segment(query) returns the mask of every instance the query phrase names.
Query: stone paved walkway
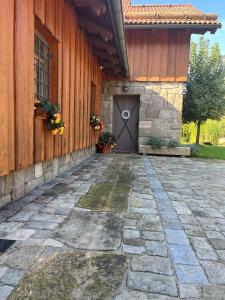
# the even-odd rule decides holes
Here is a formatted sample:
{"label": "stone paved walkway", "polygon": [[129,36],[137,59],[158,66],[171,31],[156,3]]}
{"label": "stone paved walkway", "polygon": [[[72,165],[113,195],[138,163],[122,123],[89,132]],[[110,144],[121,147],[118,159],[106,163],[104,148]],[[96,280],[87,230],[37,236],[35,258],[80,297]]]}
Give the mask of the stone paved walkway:
{"label": "stone paved walkway", "polygon": [[[127,259],[127,267],[120,284],[116,283],[111,287],[112,294],[105,296],[82,296],[81,290],[68,299],[114,299],[118,300],[153,299],[214,299],[219,300],[225,299],[225,162],[206,160],[126,155],[110,155],[108,156],[97,156],[72,169],[17,201],[8,205],[0,210],[0,239],[17,240],[0,258],[0,300],[7,299],[9,294],[14,295],[11,299],[23,299],[15,294],[24,281],[23,276],[39,266],[55,253],[66,253],[79,250],[85,253],[108,253],[112,255],[125,255]],[[128,207],[126,212],[110,209],[110,202],[107,202],[106,210],[83,208],[78,202],[94,187],[98,190],[99,184],[107,185],[107,189],[121,188],[121,195],[128,195]],[[123,170],[129,170],[133,177],[129,175],[131,180],[127,180]],[[105,190],[103,196],[99,195],[103,204],[107,195]],[[116,176],[120,165],[119,178],[111,178]],[[115,201],[110,190],[108,197]],[[28,299],[40,299],[40,297],[31,297]],[[49,299],[46,295],[42,300]],[[16,286],[16,292],[12,292]]]}

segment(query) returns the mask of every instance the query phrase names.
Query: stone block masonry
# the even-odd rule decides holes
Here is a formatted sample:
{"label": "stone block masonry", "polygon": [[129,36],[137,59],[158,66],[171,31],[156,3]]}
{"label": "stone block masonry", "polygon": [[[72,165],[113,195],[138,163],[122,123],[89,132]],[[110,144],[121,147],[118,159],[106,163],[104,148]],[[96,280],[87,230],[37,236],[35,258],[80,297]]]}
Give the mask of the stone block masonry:
{"label": "stone block masonry", "polygon": [[[112,81],[103,81],[102,111],[107,130],[112,131],[113,125],[113,97],[117,95],[140,95],[139,116],[139,126],[138,143],[143,145],[148,143],[149,136],[160,136],[166,140],[175,139],[179,141],[181,132],[182,120],[183,97],[184,83],[170,82],[134,82]],[[123,91],[123,86],[128,86],[130,89],[126,92]]]}
{"label": "stone block masonry", "polygon": [[[214,300],[225,299],[225,205],[224,188],[225,162],[167,157],[144,157],[137,155],[97,155],[70,169],[16,201],[9,204],[0,211],[0,235],[5,239],[16,240],[15,244],[0,256],[0,299],[28,299],[32,295],[42,286],[40,299],[69,299],[83,291],[80,299],[113,299],[117,300],[136,299],[148,300],[203,299]],[[121,168],[120,184],[126,180],[127,169],[133,174],[128,196],[128,211],[115,213],[102,209],[98,210],[81,207],[81,201],[97,184],[111,185],[112,174],[118,167],[128,166],[125,170]],[[108,283],[119,289],[112,296],[108,296]],[[88,262],[91,257],[98,257],[98,264],[94,266]],[[100,189],[96,195],[96,203],[100,203],[102,195]],[[70,285],[77,282],[85,283],[72,290]],[[103,283],[96,277],[96,273],[103,275]],[[7,297],[16,285],[16,291],[8,298]],[[104,295],[96,294],[100,291],[104,291]],[[121,272],[114,272],[118,266]],[[92,293],[93,297],[87,295],[87,291]],[[71,252],[76,256],[71,260]],[[64,157],[59,164],[68,159]],[[123,264],[126,255],[127,264]],[[5,183],[0,185],[2,191]],[[50,270],[48,264],[52,262]],[[103,268],[97,271],[98,266]],[[56,256],[60,259],[55,261]]]}
{"label": "stone block masonry", "polygon": [[36,164],[27,167],[21,170],[15,171],[10,172],[8,175],[0,177],[0,207],[2,207],[8,203],[17,199],[28,193],[37,187],[50,180],[74,166],[95,153],[95,147],[92,147],[81,150],[67,154],[63,156],[46,161],[40,162]]}

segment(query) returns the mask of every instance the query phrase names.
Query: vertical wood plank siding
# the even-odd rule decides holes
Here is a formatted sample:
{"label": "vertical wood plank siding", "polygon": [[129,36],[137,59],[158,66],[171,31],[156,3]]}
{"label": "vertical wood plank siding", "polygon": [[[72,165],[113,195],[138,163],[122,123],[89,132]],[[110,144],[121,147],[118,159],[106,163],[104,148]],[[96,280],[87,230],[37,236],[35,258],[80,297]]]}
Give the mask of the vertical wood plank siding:
{"label": "vertical wood plank siding", "polygon": [[131,29],[126,31],[126,38],[128,54],[128,58],[131,77],[131,80],[146,81],[186,81],[187,79],[189,50],[190,46],[190,33],[185,30],[171,30],[165,29],[149,30]]}
{"label": "vertical wood plank siding", "polygon": [[16,137],[15,141],[16,167],[19,169],[33,163],[33,145],[34,147],[33,133],[34,119],[33,121],[34,109],[33,101],[34,97],[34,14],[33,16],[34,8],[34,4],[32,0],[15,0],[15,45],[14,49],[15,69],[15,118]]}
{"label": "vertical wood plank siding", "polygon": [[[0,176],[6,174],[10,170],[14,168],[15,162],[15,148],[14,137],[15,139],[14,125],[12,121],[10,121],[14,119],[14,88],[12,84],[11,84],[14,80],[13,50],[14,28],[14,1],[12,0],[7,1],[3,0],[0,0],[0,51],[1,55],[0,68],[0,106],[1,104],[0,114]],[[7,28],[7,31],[1,29],[3,28]]]}
{"label": "vertical wood plank siding", "polygon": [[[0,0],[0,28],[7,28],[7,30],[0,30],[0,113],[1,134],[0,145],[0,176],[8,174],[10,170],[19,169],[35,163],[72,152],[95,144],[96,137],[89,139],[94,135],[89,125],[91,82],[96,85],[96,112],[100,113],[101,85],[101,71],[90,47],[87,42],[85,34],[77,25],[77,16],[71,1],[67,0]],[[52,136],[45,127],[45,120],[34,117],[33,103],[34,99],[34,63],[33,59],[35,18],[38,18],[57,42],[57,69],[52,76],[57,76],[57,85],[52,96],[53,100],[60,103],[66,128],[63,136]]]}

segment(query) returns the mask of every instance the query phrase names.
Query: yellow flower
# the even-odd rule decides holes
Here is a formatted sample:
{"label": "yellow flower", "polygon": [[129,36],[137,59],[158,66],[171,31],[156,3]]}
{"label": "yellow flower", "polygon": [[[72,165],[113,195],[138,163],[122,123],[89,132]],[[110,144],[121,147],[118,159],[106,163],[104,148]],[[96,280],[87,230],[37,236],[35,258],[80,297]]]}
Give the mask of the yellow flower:
{"label": "yellow flower", "polygon": [[34,104],[40,104],[42,102],[40,100],[36,99],[34,100]]}
{"label": "yellow flower", "polygon": [[58,124],[60,123],[61,119],[61,115],[59,114],[54,114],[55,119],[55,123]]}
{"label": "yellow flower", "polygon": [[64,127],[60,127],[62,128],[59,128],[59,133],[61,136],[64,132]]}
{"label": "yellow flower", "polygon": [[61,119],[62,118],[58,117],[55,119],[55,122],[56,124],[60,123]]}
{"label": "yellow flower", "polygon": [[52,130],[52,134],[55,135],[58,133],[58,129],[57,128]]}

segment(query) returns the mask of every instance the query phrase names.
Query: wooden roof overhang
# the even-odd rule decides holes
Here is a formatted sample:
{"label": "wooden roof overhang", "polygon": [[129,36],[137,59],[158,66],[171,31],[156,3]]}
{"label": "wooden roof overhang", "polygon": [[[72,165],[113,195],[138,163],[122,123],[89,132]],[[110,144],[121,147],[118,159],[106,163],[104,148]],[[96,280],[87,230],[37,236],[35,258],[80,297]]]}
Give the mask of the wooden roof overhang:
{"label": "wooden roof overhang", "polygon": [[[109,0],[72,0],[78,15],[78,24],[82,30],[86,32],[87,41],[93,48],[93,53],[97,58],[100,66],[104,71],[113,75],[121,75],[127,77],[129,76],[128,63],[125,42],[123,20],[122,5],[121,0],[117,0],[113,1]],[[116,2],[117,7],[114,6]]]}

